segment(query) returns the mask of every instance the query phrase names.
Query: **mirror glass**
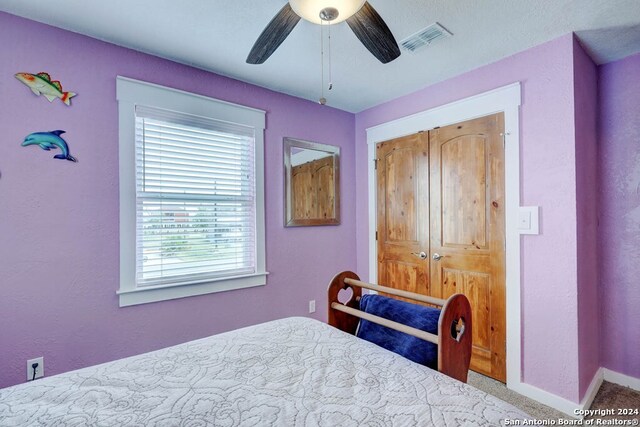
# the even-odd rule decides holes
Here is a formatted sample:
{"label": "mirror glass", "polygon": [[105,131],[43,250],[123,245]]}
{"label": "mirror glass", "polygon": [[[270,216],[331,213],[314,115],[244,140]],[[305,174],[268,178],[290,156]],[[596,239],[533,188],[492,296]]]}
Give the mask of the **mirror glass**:
{"label": "mirror glass", "polygon": [[339,165],[340,147],[291,138],[284,138],[285,192],[285,226],[339,225]]}

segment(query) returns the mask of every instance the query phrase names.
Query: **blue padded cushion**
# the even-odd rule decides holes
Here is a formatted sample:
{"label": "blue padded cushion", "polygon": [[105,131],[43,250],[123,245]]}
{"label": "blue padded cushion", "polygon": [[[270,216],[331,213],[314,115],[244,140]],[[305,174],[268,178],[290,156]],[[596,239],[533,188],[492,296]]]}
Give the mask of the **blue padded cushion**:
{"label": "blue padded cushion", "polygon": [[[415,362],[437,370],[438,360],[437,345],[389,328],[361,319],[356,336],[376,344],[386,349],[401,355]],[[361,297],[359,310],[438,335],[438,322],[441,310],[394,299],[376,294],[366,294]]]}

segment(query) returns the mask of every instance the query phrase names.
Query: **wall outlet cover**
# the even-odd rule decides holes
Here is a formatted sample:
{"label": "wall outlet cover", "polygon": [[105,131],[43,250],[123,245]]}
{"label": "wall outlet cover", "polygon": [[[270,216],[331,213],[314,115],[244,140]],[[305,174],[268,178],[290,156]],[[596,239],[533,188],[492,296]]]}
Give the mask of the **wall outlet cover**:
{"label": "wall outlet cover", "polygon": [[[27,372],[27,381],[31,381],[34,379],[40,378],[44,376],[44,360],[43,356],[36,358],[27,360],[26,370]],[[35,377],[34,374],[33,363],[37,363],[39,365],[35,369]]]}

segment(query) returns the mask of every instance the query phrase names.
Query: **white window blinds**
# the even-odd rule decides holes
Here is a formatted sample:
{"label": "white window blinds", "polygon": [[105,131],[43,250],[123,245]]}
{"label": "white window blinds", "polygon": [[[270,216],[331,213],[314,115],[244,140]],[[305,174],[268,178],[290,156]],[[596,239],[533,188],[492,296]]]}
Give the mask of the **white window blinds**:
{"label": "white window blinds", "polygon": [[199,283],[216,279],[249,275],[256,272],[256,222],[255,141],[254,128],[201,117],[137,105],[135,110],[136,182],[136,287],[143,287]]}

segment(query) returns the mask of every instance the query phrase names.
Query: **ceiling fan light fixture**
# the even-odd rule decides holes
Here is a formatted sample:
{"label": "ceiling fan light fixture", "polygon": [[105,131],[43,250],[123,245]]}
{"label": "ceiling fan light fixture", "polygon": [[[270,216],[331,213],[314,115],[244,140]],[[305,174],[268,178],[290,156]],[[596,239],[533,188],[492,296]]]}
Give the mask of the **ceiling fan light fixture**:
{"label": "ceiling fan light fixture", "polygon": [[[333,24],[344,21],[352,16],[362,8],[366,0],[289,0],[289,3],[294,12],[307,21],[317,24],[322,24],[323,22],[321,15],[327,16],[326,10],[337,9],[337,16],[329,21]],[[329,16],[335,16],[334,12]]]}
{"label": "ceiling fan light fixture", "polygon": [[387,25],[382,18],[367,0],[289,0],[267,25],[254,44],[246,60],[247,64],[263,64],[284,41],[301,19],[320,25],[327,23],[338,23],[346,20],[349,27],[364,46],[368,50],[383,64],[389,63],[399,57],[401,53],[395,38]]}

